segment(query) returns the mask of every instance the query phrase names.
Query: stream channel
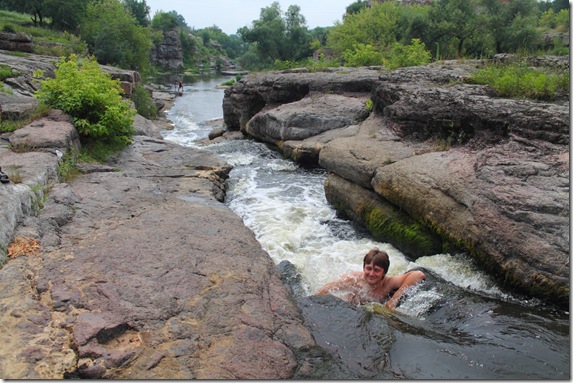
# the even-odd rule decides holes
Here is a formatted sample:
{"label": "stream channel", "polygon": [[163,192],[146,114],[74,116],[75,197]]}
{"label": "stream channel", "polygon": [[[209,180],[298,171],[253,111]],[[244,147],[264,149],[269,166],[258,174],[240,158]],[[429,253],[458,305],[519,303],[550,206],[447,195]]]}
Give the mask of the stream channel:
{"label": "stream channel", "polygon": [[[332,356],[331,362],[320,371],[307,375],[301,372],[294,377],[325,379],[411,379],[570,380],[570,326],[569,313],[535,300],[526,300],[502,289],[462,254],[437,254],[412,261],[391,245],[374,241],[368,233],[347,220],[340,218],[325,199],[323,188],[326,172],[319,169],[305,169],[286,159],[273,149],[249,139],[225,142],[203,147],[196,142],[207,137],[212,128],[210,121],[223,117],[222,104],[224,92],[218,85],[232,78],[215,76],[187,82],[182,96],[176,98],[167,116],[175,128],[161,132],[165,139],[186,146],[200,148],[217,154],[233,166],[227,184],[226,205],[242,218],[277,265],[286,260],[296,267],[299,279],[293,289],[306,320],[318,344]],[[311,295],[324,284],[349,271],[361,271],[363,254],[375,246],[388,252],[390,256],[390,275],[399,274],[413,268],[423,268],[428,279],[412,291],[407,299],[392,314],[375,304],[356,307]]]}

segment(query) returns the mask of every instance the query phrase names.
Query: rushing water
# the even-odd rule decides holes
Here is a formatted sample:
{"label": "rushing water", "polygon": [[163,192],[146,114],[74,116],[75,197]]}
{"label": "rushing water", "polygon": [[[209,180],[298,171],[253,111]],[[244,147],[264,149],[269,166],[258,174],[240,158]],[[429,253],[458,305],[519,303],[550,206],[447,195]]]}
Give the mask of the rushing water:
{"label": "rushing water", "polygon": [[[375,241],[352,223],[338,217],[324,197],[323,183],[326,177],[325,171],[303,169],[263,144],[248,140],[239,140],[212,145],[205,148],[219,155],[234,167],[227,182],[226,204],[241,217],[276,263],[286,260],[295,265],[300,275],[303,295],[311,295],[324,284],[349,271],[361,271],[362,256],[374,246],[388,251],[391,262],[389,274],[399,274],[410,269],[420,267],[427,271],[429,283],[414,289],[393,318],[391,347],[386,352],[391,375],[372,375],[371,368],[356,367],[352,372],[354,378],[395,377],[421,379],[570,379],[569,313],[525,301],[503,291],[469,259],[459,254],[437,254],[412,261],[391,245]],[[186,84],[183,96],[177,98],[167,116],[175,125],[175,130],[162,132],[165,138],[185,146],[199,147],[197,141],[206,138],[211,128],[208,121],[222,117],[223,90],[217,86],[229,78],[213,77]],[[369,333],[367,342],[359,330],[351,334],[340,334],[344,347],[354,350],[348,358],[356,360],[357,366],[372,357],[366,345],[381,334]],[[352,323],[345,323],[343,329],[357,327]]]}

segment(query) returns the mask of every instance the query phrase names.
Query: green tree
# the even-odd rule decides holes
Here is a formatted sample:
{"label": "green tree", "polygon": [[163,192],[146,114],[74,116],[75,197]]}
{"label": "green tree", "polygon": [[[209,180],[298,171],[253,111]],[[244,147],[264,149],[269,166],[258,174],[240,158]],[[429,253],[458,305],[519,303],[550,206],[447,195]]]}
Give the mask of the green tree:
{"label": "green tree", "polygon": [[1,0],[0,3],[3,9],[24,13],[32,15],[31,19],[36,27],[46,27],[46,20],[51,20],[50,27],[60,30],[64,30],[69,32],[76,33],[80,22],[88,3],[94,0]]}
{"label": "green tree", "polygon": [[175,11],[165,12],[160,10],[156,12],[152,19],[151,24],[152,28],[164,31],[171,29],[176,29],[174,28],[181,27],[183,23],[186,28],[187,26],[184,20],[182,21],[179,14]]}
{"label": "green tree", "polygon": [[299,60],[307,56],[311,53],[310,46],[311,37],[306,26],[306,19],[300,12],[301,8],[297,5],[291,5],[285,13],[286,37],[287,52],[291,60]]}
{"label": "green tree", "polygon": [[[261,9],[259,20],[254,20],[252,28],[244,27],[239,29],[238,33],[245,42],[251,44],[260,62],[271,63],[277,60],[283,61],[286,60],[294,61],[303,58],[310,53],[310,37],[304,16],[300,12],[300,7],[292,4],[284,15],[278,2],[273,2],[271,6]],[[253,54],[253,50],[250,50],[249,56]]]}
{"label": "green tree", "polygon": [[368,7],[368,0],[357,0],[357,1],[353,3],[346,7],[346,12],[345,16],[348,15],[355,14]]}
{"label": "green tree", "polygon": [[258,20],[253,21],[253,28],[246,27],[240,28],[238,32],[244,41],[255,44],[257,54],[262,61],[267,61],[284,60],[288,59],[284,53],[285,37],[284,37],[286,29],[285,23],[281,15],[282,13],[279,2],[274,2],[271,6],[261,9],[260,16]]}
{"label": "green tree", "polygon": [[384,60],[384,56],[381,52],[371,45],[360,44],[356,44],[352,50],[348,50],[344,55],[345,65],[352,67],[365,66],[382,65]]}
{"label": "green tree", "polygon": [[347,14],[342,23],[338,22],[330,29],[327,41],[327,45],[333,49],[338,56],[346,55],[357,47],[362,46],[371,46],[378,50],[384,50],[391,46],[396,40],[396,35],[395,33],[398,29],[398,20],[403,7],[395,1],[388,1],[386,2],[373,4],[371,8],[366,8],[355,14]]}
{"label": "green tree", "polygon": [[207,41],[211,40],[217,42],[226,53],[228,57],[233,58],[237,58],[242,54],[246,52],[246,48],[245,44],[241,38],[237,35],[228,35],[223,32],[218,26],[215,25],[196,31],[196,34],[201,36],[205,33],[209,36]]}
{"label": "green tree", "polygon": [[135,18],[138,22],[140,26],[146,27],[150,25],[149,15],[150,9],[145,0],[123,0],[124,5]]}
{"label": "green tree", "polygon": [[80,32],[82,39],[87,43],[89,51],[94,55],[100,63],[117,66],[123,68],[144,71],[149,67],[149,56],[151,45],[151,37],[148,29],[140,26],[135,18],[125,8],[119,0],[102,0],[93,2],[88,5],[84,19],[81,25]]}
{"label": "green tree", "polygon": [[465,44],[475,36],[478,30],[476,11],[474,4],[471,0],[440,0],[432,3],[429,10],[428,15],[431,38],[429,42],[426,35],[426,41],[432,46],[436,44],[440,46],[443,54],[454,55],[458,58],[462,58],[465,52]]}
{"label": "green tree", "polygon": [[535,0],[509,0],[506,4],[497,0],[482,0],[483,12],[480,16],[479,24],[482,28],[480,33],[490,35],[493,41],[496,53],[502,53],[507,52],[512,53],[522,49],[530,50],[534,48],[535,44],[539,37],[539,32],[535,29],[537,25],[539,9]]}

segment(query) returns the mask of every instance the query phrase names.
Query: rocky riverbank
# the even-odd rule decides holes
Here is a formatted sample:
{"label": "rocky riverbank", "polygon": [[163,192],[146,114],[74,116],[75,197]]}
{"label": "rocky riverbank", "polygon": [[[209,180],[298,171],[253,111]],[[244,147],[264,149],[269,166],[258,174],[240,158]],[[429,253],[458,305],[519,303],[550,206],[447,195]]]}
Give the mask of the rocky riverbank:
{"label": "rocky riverbank", "polygon": [[283,72],[248,75],[226,91],[223,105],[225,122],[228,128],[277,146],[285,155],[307,165],[320,166],[330,171],[325,190],[327,198],[338,210],[366,227],[377,239],[389,242],[413,258],[440,252],[468,252],[503,285],[528,296],[565,306],[569,305],[569,119],[568,98],[556,104],[498,98],[487,86],[468,85],[463,82],[483,63],[465,61],[436,63],[424,67],[404,68],[388,73],[381,72],[380,68],[336,69],[329,73]]}
{"label": "rocky riverbank", "polygon": [[[80,145],[77,132],[65,114],[54,111],[12,133],[3,134],[0,141],[0,167],[12,178],[10,183],[0,185],[0,236],[2,264],[0,271],[0,376],[9,379],[117,378],[128,379],[285,379],[302,376],[319,363],[322,355],[272,260],[237,216],[222,203],[225,194],[224,181],[232,167],[208,152],[179,146],[163,140],[155,123],[138,116],[134,119],[137,134],[129,147],[106,165],[80,164],[80,175],[63,184],[57,172],[62,160],[60,153]],[[10,82],[21,89],[14,95],[3,95],[2,110],[27,115],[35,105],[35,100],[24,93],[33,93],[31,76],[35,58],[32,54],[19,64],[19,77]],[[52,61],[40,56],[36,65],[49,68]],[[17,66],[12,56],[5,63]]]}

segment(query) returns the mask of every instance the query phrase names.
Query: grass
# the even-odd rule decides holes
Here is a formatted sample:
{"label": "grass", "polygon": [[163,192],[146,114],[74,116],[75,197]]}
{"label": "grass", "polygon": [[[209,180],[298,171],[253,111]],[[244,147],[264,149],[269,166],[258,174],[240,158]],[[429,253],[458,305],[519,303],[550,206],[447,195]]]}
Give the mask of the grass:
{"label": "grass", "polygon": [[35,111],[25,118],[18,120],[4,120],[0,121],[0,133],[8,132],[12,132],[30,123],[35,120],[40,118],[46,115],[50,112],[51,108],[43,104],[39,104]]}
{"label": "grass", "polygon": [[[28,34],[32,37],[34,44],[34,53],[59,57],[73,53],[81,54],[87,52],[87,46],[81,41],[79,37],[67,32],[61,32],[47,28],[51,19],[44,19],[44,23],[45,27],[40,27],[34,26],[31,19],[31,15],[8,11],[0,10],[0,30],[7,32]],[[40,43],[57,43],[52,45],[43,45]],[[18,53],[12,52],[16,55]]]}
{"label": "grass", "polygon": [[475,72],[466,82],[475,84],[488,85],[493,88],[500,97],[519,99],[531,99],[545,101],[553,101],[557,99],[560,94],[568,94],[570,77],[569,72],[546,69],[531,68],[523,64],[518,64],[514,65],[490,65]]}

